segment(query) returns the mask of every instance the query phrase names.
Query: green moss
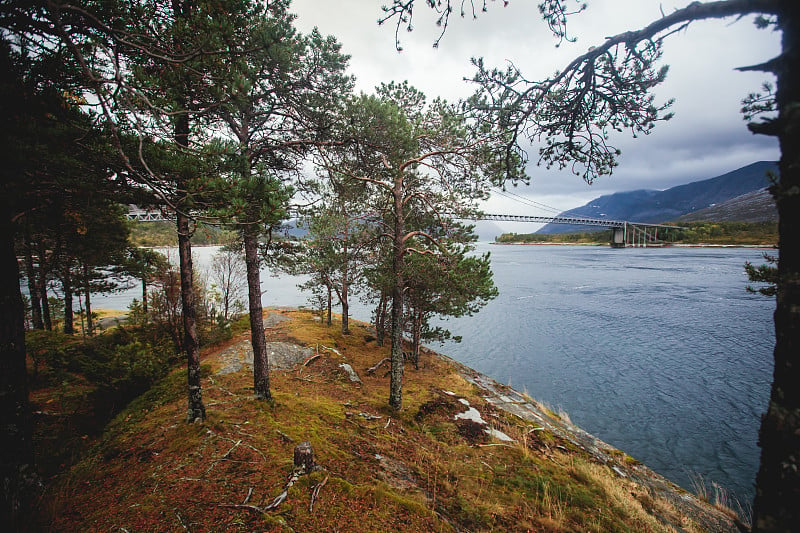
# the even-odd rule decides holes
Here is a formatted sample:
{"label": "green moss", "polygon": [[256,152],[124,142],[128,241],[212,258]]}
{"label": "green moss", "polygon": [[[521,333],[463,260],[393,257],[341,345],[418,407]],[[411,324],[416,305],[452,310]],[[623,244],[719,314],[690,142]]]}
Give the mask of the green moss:
{"label": "green moss", "polygon": [[556,438],[554,434],[548,430],[545,429],[541,430],[537,430],[531,434],[535,439],[544,444],[549,446],[556,444]]}
{"label": "green moss", "polygon": [[280,515],[269,513],[264,513],[261,518],[261,524],[270,531],[282,531],[291,532],[295,530],[290,527],[285,518]]}
{"label": "green moss", "polygon": [[491,529],[495,522],[489,505],[479,500],[468,499],[457,493],[446,509],[447,515],[454,517],[469,530],[477,529],[482,530]]}
{"label": "green moss", "polygon": [[623,460],[626,465],[631,466],[640,465],[641,463],[640,461],[634,458],[629,455],[625,454]]}
{"label": "green moss", "polygon": [[338,477],[333,477],[335,478],[330,478],[328,483],[339,493],[343,495],[348,496],[353,495],[355,491],[355,486],[343,479]]}
{"label": "green moss", "polygon": [[457,441],[461,441],[458,438],[458,431],[456,426],[454,423],[444,422],[430,425],[423,424],[422,431],[424,434],[439,442],[446,444],[453,444]]}

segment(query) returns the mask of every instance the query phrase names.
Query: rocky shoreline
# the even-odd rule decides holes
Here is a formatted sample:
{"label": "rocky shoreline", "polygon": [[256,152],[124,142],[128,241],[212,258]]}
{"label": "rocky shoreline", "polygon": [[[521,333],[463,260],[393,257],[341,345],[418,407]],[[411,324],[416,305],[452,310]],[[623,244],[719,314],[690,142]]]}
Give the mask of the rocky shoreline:
{"label": "rocky shoreline", "polygon": [[[677,515],[658,514],[659,520],[678,531],[686,531],[681,522],[681,516],[688,517],[709,532],[734,533],[748,530],[735,518],[677,485],[626,454],[553,413],[535,400],[449,357],[424,347],[424,352],[433,357],[438,357],[454,367],[464,379],[479,389],[485,402],[493,408],[507,412],[527,422],[534,424],[553,435],[566,446],[580,450],[597,462],[607,466],[620,477],[629,480],[642,489],[642,499],[653,497],[668,501],[677,511]],[[315,352],[312,348],[298,345],[290,342],[269,342],[268,346],[271,369],[286,369],[300,364]],[[248,339],[231,346],[218,354],[224,366],[217,372],[221,374],[240,371],[244,365],[252,366],[252,350]],[[265,316],[265,329],[271,329],[291,318],[274,311]],[[279,308],[279,312],[295,309]]]}
{"label": "rocky shoreline", "polygon": [[[497,408],[512,414],[522,419],[536,424],[590,455],[597,461],[608,466],[621,477],[631,480],[651,494],[667,500],[682,514],[690,517],[709,532],[735,533],[748,530],[740,522],[709,503],[675,484],[646,466],[632,459],[623,452],[606,443],[567,421],[551,413],[536,401],[503,384],[462,364],[447,356],[431,352],[454,365],[465,379],[483,391],[486,402]],[[684,531],[683,527],[671,517],[660,515],[659,519],[679,531]]]}

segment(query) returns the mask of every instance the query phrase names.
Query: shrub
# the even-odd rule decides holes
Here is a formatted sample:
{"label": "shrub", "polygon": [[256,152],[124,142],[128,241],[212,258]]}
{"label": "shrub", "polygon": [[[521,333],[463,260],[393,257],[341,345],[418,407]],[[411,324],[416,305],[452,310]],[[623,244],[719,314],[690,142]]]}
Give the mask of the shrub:
{"label": "shrub", "polygon": [[170,344],[155,345],[138,338],[133,330],[116,328],[102,335],[82,340],[60,333],[49,331],[33,331],[27,333],[26,338],[28,353],[34,362],[34,372],[38,373],[38,365],[45,364],[57,379],[60,372],[70,372],[82,375],[95,389],[91,397],[97,414],[109,416],[120,409],[131,400],[149,388],[154,382],[165,374],[175,362],[176,353]]}

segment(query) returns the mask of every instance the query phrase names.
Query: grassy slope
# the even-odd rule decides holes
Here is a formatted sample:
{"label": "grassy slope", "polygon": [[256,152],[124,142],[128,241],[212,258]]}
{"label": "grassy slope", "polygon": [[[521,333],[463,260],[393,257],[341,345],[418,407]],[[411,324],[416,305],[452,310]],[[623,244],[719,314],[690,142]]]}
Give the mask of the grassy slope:
{"label": "grassy slope", "polygon": [[[267,331],[271,340],[287,340],[314,346],[334,347],[341,355],[321,348],[322,356],[304,367],[271,373],[275,405],[259,404],[252,399],[252,375],[246,370],[225,376],[215,372],[224,365],[215,352],[204,354],[203,392],[209,419],[203,424],[185,424],[185,371],[176,370],[116,417],[75,466],[52,479],[39,506],[41,530],[74,531],[253,531],[668,531],[653,515],[659,515],[693,532],[700,528],[635,483],[619,477],[610,469],[546,431],[531,431],[537,426],[490,407],[479,389],[465,380],[452,363],[431,355],[423,355],[420,371],[407,366],[403,410],[396,414],[387,409],[388,379],[383,368],[370,377],[365,370],[387,355],[387,348],[377,348],[363,325],[357,323],[347,338],[311,319],[307,312],[284,312],[295,318]],[[324,469],[300,478],[282,505],[267,514],[225,505],[244,503],[262,507],[280,493],[291,470],[294,445],[308,439]],[[453,415],[466,409],[444,389],[470,402],[493,426],[516,439],[511,445],[495,441],[466,422],[456,423]],[[364,379],[363,386],[353,385],[337,365],[346,360]],[[62,393],[40,391],[34,402],[48,403]],[[311,490],[325,480],[312,511]]]}

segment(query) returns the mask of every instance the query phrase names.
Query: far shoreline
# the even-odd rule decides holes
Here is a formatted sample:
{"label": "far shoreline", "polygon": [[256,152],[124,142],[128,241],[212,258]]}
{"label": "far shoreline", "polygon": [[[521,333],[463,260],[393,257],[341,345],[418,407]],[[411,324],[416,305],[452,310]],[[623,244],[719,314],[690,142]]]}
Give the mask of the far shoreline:
{"label": "far shoreline", "polygon": [[[676,243],[676,244],[641,246],[627,246],[624,248],[739,248],[762,249],[777,249],[777,245],[771,244],[724,244],[702,243],[694,244]],[[502,242],[492,241],[487,244],[502,246],[581,246],[586,247],[590,246],[599,247],[612,247],[607,243],[586,243],[564,242]]]}

